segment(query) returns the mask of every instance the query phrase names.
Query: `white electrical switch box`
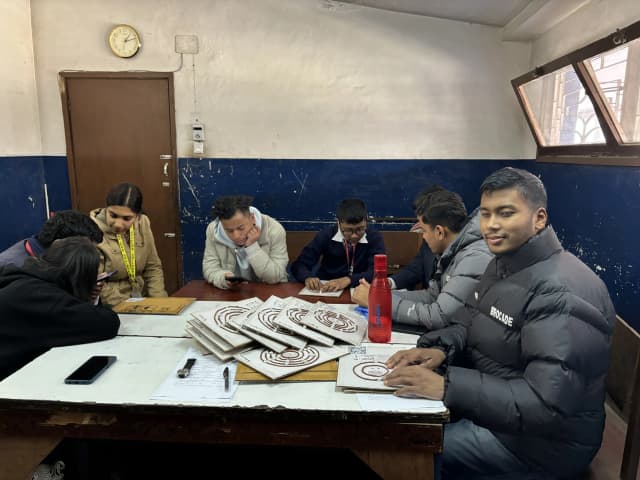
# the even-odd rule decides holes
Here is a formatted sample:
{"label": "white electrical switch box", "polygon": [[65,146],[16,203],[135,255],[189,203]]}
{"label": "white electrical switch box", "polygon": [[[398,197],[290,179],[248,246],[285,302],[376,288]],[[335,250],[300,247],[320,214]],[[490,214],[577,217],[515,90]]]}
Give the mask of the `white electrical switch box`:
{"label": "white electrical switch box", "polygon": [[196,54],[199,52],[199,48],[198,37],[195,35],[175,35],[175,49],[176,53]]}
{"label": "white electrical switch box", "polygon": [[193,144],[193,153],[196,154],[200,155],[204,154],[204,142],[200,141],[194,141]]}
{"label": "white electrical switch box", "polygon": [[205,137],[204,131],[204,127],[203,125],[198,123],[194,123],[192,126],[192,137],[194,141],[200,141],[200,142],[204,141]]}

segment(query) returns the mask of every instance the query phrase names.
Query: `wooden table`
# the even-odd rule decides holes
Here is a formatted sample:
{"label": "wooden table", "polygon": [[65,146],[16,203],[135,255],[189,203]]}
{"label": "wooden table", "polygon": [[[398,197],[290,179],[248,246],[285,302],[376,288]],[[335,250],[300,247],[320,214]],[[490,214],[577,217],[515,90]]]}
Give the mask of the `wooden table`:
{"label": "wooden table", "polygon": [[[334,382],[315,382],[303,384],[240,385],[231,404],[173,404],[150,399],[150,395],[194,342],[189,338],[141,336],[120,336],[106,342],[53,349],[0,383],[0,479],[23,479],[64,438],[140,440],[246,445],[278,445],[349,448],[385,479],[434,479],[434,453],[442,452],[443,426],[448,420],[448,413],[362,411],[353,395],[336,392]],[[205,299],[228,300],[257,296],[264,299],[273,294],[283,297],[299,292],[302,284],[282,284],[278,286],[247,284],[233,291],[222,291],[200,282],[192,282],[176,293]],[[80,386],[63,385],[64,376],[93,353],[118,354],[119,360],[95,384]]]}
{"label": "wooden table", "polygon": [[[261,283],[249,282],[240,284],[230,289],[225,290],[217,288],[203,280],[195,280],[190,282],[172,295],[180,297],[194,297],[200,300],[235,301],[255,297],[265,300],[273,295],[283,298],[293,296],[298,296],[299,291],[304,288],[304,284],[296,282],[283,283],[272,285]],[[345,289],[339,297],[311,296],[302,296],[298,297],[313,303],[320,301],[325,303],[342,304],[347,304],[352,303],[349,289]]]}

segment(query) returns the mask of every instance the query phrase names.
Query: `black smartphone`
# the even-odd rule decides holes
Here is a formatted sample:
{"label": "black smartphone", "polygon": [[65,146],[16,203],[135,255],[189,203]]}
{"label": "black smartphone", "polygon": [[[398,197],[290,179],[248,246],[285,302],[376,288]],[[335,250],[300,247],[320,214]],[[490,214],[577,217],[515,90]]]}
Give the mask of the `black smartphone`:
{"label": "black smartphone", "polygon": [[98,275],[97,280],[97,282],[106,281],[113,275],[118,272],[116,271],[112,271],[108,272],[104,272]]}
{"label": "black smartphone", "polygon": [[245,278],[238,276],[233,276],[231,277],[226,277],[226,281],[231,283],[248,282],[249,282],[249,280]]}
{"label": "black smartphone", "polygon": [[112,364],[116,361],[117,357],[115,356],[92,356],[85,362],[67,377],[64,381],[67,384],[91,384]]}

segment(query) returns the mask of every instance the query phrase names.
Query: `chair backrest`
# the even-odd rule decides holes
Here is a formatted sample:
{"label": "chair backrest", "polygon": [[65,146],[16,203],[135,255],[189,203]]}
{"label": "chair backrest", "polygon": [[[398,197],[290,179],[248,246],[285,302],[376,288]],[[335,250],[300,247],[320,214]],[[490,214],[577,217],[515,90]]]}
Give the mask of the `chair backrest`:
{"label": "chair backrest", "polygon": [[[419,251],[422,241],[421,235],[413,232],[405,231],[381,231],[385,245],[389,273],[394,273],[399,269],[409,264]],[[289,258],[291,262],[295,261],[305,246],[313,239],[317,232],[313,231],[287,231],[286,236],[287,246]]]}
{"label": "chair backrest", "polygon": [[612,338],[611,349],[611,364],[607,379],[607,392],[610,398],[621,413],[622,417],[627,421],[627,430],[620,473],[620,479],[629,480],[636,478],[640,456],[640,335],[626,322],[617,316]]}

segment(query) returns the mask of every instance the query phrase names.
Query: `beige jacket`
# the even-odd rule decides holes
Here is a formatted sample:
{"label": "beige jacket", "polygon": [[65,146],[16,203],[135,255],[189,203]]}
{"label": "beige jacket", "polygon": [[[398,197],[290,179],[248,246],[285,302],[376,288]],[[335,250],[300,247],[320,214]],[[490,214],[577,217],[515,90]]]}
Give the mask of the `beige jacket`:
{"label": "beige jacket", "polygon": [[[286,270],[288,259],[286,240],[286,233],[281,224],[271,217],[261,213],[262,217],[261,233],[257,242],[246,248],[247,257],[252,273],[250,280],[274,284],[288,281],[288,276]],[[206,280],[221,289],[227,289],[228,287],[225,277],[226,272],[236,273],[236,250],[224,244],[217,238],[215,233],[219,223],[219,218],[208,224],[206,232],[206,241],[203,262],[203,275]]]}
{"label": "beige jacket", "polygon": [[[134,222],[136,269],[136,282],[145,297],[160,297],[167,296],[165,289],[162,264],[157,252],[150,224],[149,218],[141,213]],[[120,249],[115,235],[106,224],[106,209],[97,209],[90,212],[91,217],[103,232],[104,236],[103,241],[97,246],[103,255],[103,261],[100,268],[100,272],[118,271],[105,284],[101,293],[101,298],[104,303],[115,305],[131,297],[131,287]],[[129,256],[129,242],[125,241],[125,250]]]}

